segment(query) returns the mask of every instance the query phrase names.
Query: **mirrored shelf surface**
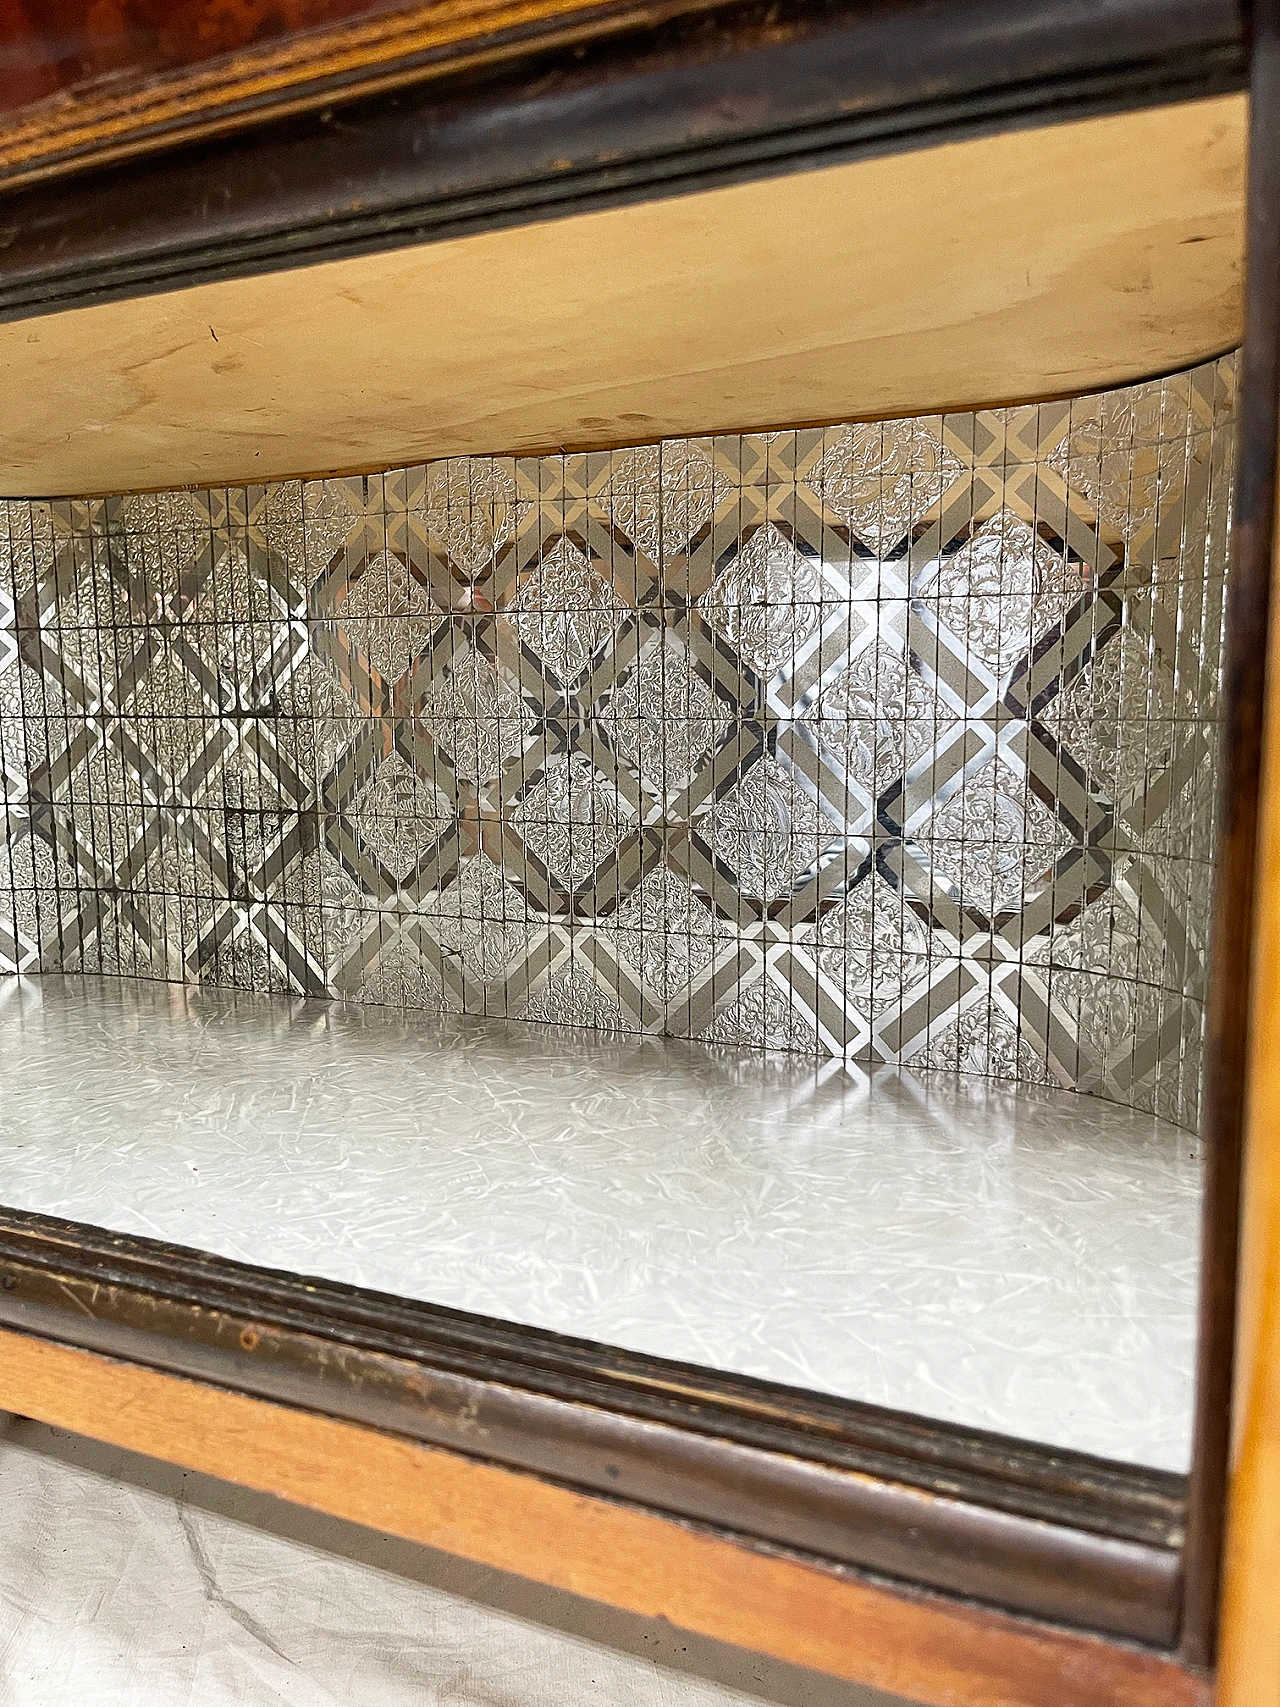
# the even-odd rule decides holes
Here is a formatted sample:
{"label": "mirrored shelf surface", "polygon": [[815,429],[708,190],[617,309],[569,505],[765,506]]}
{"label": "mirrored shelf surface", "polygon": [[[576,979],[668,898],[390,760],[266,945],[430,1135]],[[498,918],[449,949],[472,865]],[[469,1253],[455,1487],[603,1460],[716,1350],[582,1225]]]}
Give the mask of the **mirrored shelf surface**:
{"label": "mirrored shelf surface", "polygon": [[51,975],[0,981],[0,1202],[611,1344],[1178,1471],[1188,1464],[1200,1164],[1195,1139],[1154,1117],[1073,1092],[888,1068],[869,1076],[840,1062],[536,1026],[148,982]]}

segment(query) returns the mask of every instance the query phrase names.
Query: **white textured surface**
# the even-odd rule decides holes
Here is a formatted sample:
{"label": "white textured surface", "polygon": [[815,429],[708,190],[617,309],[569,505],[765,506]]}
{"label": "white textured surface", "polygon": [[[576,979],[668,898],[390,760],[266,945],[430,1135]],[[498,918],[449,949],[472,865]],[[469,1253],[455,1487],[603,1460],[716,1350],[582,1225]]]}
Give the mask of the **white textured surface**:
{"label": "white textured surface", "polygon": [[8,1521],[0,1534],[0,1707],[905,1707],[904,1703],[689,1635],[662,1621],[636,1618],[27,1421],[0,1427],[0,1505],[23,1522]]}
{"label": "white textured surface", "polygon": [[0,981],[0,1202],[268,1264],[1108,1455],[1184,1469],[1188,1457],[1199,1169],[1191,1139],[1151,1117],[1070,1093],[884,1070],[872,1081],[836,1063],[713,1050],[657,1039],[604,1041],[568,1031],[125,981],[51,977]]}

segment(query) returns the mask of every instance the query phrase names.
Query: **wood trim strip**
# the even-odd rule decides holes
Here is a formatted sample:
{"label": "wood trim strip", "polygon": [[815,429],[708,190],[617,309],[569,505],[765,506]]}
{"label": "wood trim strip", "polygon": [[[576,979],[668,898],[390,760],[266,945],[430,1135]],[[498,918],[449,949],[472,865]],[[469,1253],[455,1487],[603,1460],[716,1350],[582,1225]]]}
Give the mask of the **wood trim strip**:
{"label": "wood trim strip", "polygon": [[1243,83],[1238,10],[1229,0],[1111,0],[1112,24],[1099,30],[1095,0],[961,0],[940,10],[928,0],[735,0],[734,4],[631,32],[433,81],[93,172],[12,191],[0,201],[0,316],[13,318],[556,217],[1025,124],[1226,92]]}
{"label": "wood trim strip", "polygon": [[1248,1023],[1255,956],[1260,771],[1273,548],[1277,517],[1277,456],[1280,451],[1280,12],[1279,0],[1259,0],[1253,11],[1247,214],[1247,262],[1232,560],[1225,625],[1221,767],[1222,801],[1207,1019],[1206,1069],[1201,1131],[1207,1150],[1202,1220],[1196,1408],[1188,1509],[1182,1648],[1188,1662],[1208,1668],[1214,1660],[1226,1511],[1238,1273],[1244,1111],[1250,1065]]}
{"label": "wood trim strip", "polygon": [[736,1542],[718,1533],[352,1424],[233,1393],[0,1329],[0,1404],[14,1411],[542,1582],[833,1675],[945,1707],[1199,1707],[1207,1707],[1207,1685],[1170,1659],[1142,1650],[888,1587],[789,1554]]}
{"label": "wood trim strip", "polygon": [[189,1310],[186,1337],[200,1336],[200,1311],[239,1315],[363,1349],[413,1357],[459,1374],[484,1376],[518,1386],[803,1455],[840,1467],[894,1473],[901,1480],[1018,1513],[1069,1522],[1117,1537],[1177,1545],[1187,1484],[1181,1475],[1023,1442],[987,1431],[935,1422],[865,1402],[841,1399],[312,1277],[260,1268],[195,1250],[27,1211],[0,1209],[0,1272],[14,1275],[14,1285],[0,1285],[0,1306],[18,1290],[20,1272],[73,1321],[91,1314],[122,1322],[171,1301]]}
{"label": "wood trim strip", "polygon": [[[1280,1419],[1280,624],[1273,624],[1270,640],[1259,856],[1259,883],[1247,1106],[1234,1420],[1234,1459],[1230,1483],[1220,1655],[1215,1699],[1218,1707],[1274,1707],[1280,1699]],[[1273,600],[1280,585],[1280,533],[1273,554]]]}
{"label": "wood trim strip", "polygon": [[26,1331],[465,1452],[858,1566],[1042,1616],[1166,1645],[1173,1640],[1180,1578],[1181,1479],[1045,1449],[626,1353],[555,1335],[245,1267],[138,1240],[96,1238],[98,1261],[85,1256],[94,1231],[65,1223],[62,1241],[12,1214],[0,1245],[0,1321]]}
{"label": "wood trim strip", "polygon": [[[283,118],[340,100],[383,93],[443,72],[475,68],[547,48],[572,49],[624,30],[651,32],[667,22],[724,7],[721,0],[436,0],[385,16],[308,31],[189,68],[132,80],[116,75],[103,83],[35,103],[0,123],[0,183],[31,182],[90,163],[101,165],[161,147],[204,141],[265,117]],[[997,53],[985,70],[1010,83],[1116,66],[1128,80],[1149,86],[1186,56],[1231,55],[1241,36],[1241,10],[1226,0],[1110,0],[1105,28],[1098,28],[1097,6],[1076,0],[1013,4],[1008,0],[969,0],[948,10],[965,16],[959,39],[983,34]],[[857,10],[863,21],[882,15],[901,46],[911,39],[916,53],[929,54],[930,38],[944,36],[957,46],[955,20],[932,7],[923,26],[900,6],[864,2]],[[897,66],[897,76],[928,87],[921,69]],[[775,27],[785,24],[781,8],[772,8]]]}
{"label": "wood trim strip", "polygon": [[[1273,1707],[1280,1699],[1280,965],[1280,622],[1273,621],[1269,634],[1258,838],[1253,990],[1248,1049],[1233,1406],[1233,1435],[1216,1703],[1221,1707]],[[1278,319],[1276,276],[1280,259],[1280,7],[1267,0],[1258,8],[1256,123],[1269,126],[1267,153],[1258,152],[1253,168],[1255,219],[1263,228],[1253,240],[1269,273],[1260,281],[1273,315]],[[1274,424],[1280,395],[1280,329],[1273,325],[1272,367],[1273,487],[1280,481],[1280,445]],[[1280,519],[1273,502],[1270,568],[1273,610],[1280,595]]]}

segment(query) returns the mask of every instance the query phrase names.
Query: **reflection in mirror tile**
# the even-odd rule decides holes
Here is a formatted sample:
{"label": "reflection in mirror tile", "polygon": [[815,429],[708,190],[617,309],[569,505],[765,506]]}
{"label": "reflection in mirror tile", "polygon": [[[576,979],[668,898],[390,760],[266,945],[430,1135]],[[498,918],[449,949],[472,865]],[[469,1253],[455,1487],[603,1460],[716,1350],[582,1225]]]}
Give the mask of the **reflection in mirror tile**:
{"label": "reflection in mirror tile", "polygon": [[[1196,1131],[1213,877],[1218,712],[1236,366],[1233,357],[1098,397],[916,419],[688,440],[586,454],[460,459],[376,475],[217,490],[0,505],[0,971],[133,978],[653,1036],[843,1063],[845,1069],[955,1075],[1100,1098]],[[1068,1095],[1065,1122],[1096,1118]]]}

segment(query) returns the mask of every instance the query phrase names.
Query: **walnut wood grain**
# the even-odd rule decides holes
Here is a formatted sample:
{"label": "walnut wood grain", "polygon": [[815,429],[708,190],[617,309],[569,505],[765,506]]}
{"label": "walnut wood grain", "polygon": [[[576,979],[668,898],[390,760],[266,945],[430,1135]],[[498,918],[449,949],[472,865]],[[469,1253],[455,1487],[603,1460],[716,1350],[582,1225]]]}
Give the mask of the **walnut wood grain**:
{"label": "walnut wood grain", "polygon": [[[376,0],[243,0],[235,8],[200,0],[126,0],[109,7],[71,0],[8,0],[0,14],[0,67],[7,115],[0,109],[0,181],[18,182],[210,139],[230,130],[498,63],[529,64],[534,85],[547,75],[547,53],[567,61],[623,31],[645,38],[662,25],[692,19],[677,61],[699,65],[706,107],[688,134],[727,114],[713,65],[762,29],[780,47],[800,28],[844,15],[858,34],[857,70],[837,103],[847,113],[866,107],[869,84],[880,104],[905,110],[922,98],[942,109],[990,87],[1005,88],[1012,111],[1049,107],[1079,115],[1098,103],[1133,104],[1239,84],[1244,15],[1237,0],[1106,0],[1100,11],[1098,0],[952,0],[943,8],[924,0],[775,0],[765,7],[684,0],[451,0],[391,7]],[[755,88],[745,116],[765,117],[790,80],[785,73]],[[666,106],[687,104],[681,91]]]}
{"label": "walnut wood grain", "polygon": [[9,112],[48,97],[82,94],[104,79],[141,79],[196,66],[251,47],[265,48],[302,31],[344,24],[373,13],[404,10],[399,0],[241,0],[230,6],[223,0],[117,0],[105,6],[101,0],[6,0],[0,11],[0,112]]}

